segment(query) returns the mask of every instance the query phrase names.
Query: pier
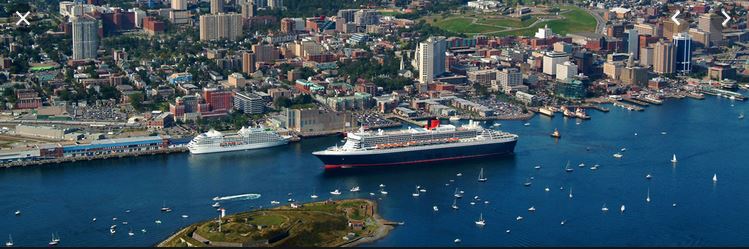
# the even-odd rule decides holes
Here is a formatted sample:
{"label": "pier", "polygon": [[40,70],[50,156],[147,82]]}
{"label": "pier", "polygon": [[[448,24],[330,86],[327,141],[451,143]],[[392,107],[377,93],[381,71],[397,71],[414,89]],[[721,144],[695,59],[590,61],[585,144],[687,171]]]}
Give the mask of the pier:
{"label": "pier", "polygon": [[650,105],[646,102],[642,101],[632,98],[627,97],[623,97],[622,100],[627,102],[642,106],[648,106]]}
{"label": "pier", "polygon": [[163,149],[146,151],[140,151],[106,154],[89,156],[73,157],[67,157],[37,160],[21,161],[17,161],[6,163],[1,166],[7,168],[40,165],[57,164],[69,162],[84,161],[117,158],[132,157],[154,155],[176,153],[182,153],[188,151],[187,147],[175,147]]}
{"label": "pier", "polygon": [[657,105],[661,105],[663,102],[663,101],[655,99],[639,97],[637,97],[636,100],[644,102],[651,104]]}
{"label": "pier", "polygon": [[612,101],[613,105],[616,106],[624,108],[629,110],[640,111],[644,111],[644,108],[634,105],[628,104],[618,101]]}
{"label": "pier", "polygon": [[686,96],[687,97],[694,99],[700,100],[704,100],[705,99],[704,95],[695,93],[687,93]]}

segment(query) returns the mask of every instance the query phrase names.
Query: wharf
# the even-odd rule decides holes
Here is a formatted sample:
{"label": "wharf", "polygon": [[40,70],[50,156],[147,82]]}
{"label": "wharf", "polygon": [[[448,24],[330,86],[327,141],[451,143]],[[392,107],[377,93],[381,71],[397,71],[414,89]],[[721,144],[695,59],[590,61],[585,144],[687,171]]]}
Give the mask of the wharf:
{"label": "wharf", "polygon": [[687,93],[686,96],[690,98],[699,100],[703,100],[705,99],[704,95],[700,94],[691,93]]}
{"label": "wharf", "polygon": [[640,111],[644,111],[644,108],[634,105],[628,104],[618,101],[612,101],[613,105],[616,106],[631,110]]}
{"label": "wharf", "polygon": [[647,106],[650,105],[646,102],[636,99],[627,97],[623,97],[622,100],[628,102],[638,105],[643,106]]}
{"label": "wharf", "polygon": [[188,151],[187,147],[175,147],[171,148],[148,151],[140,151],[108,154],[83,157],[69,157],[49,159],[28,161],[19,161],[11,162],[0,165],[0,167],[10,168],[13,167],[19,167],[39,165],[57,164],[69,162],[84,161],[89,161],[93,160],[117,158],[132,157],[154,155],[162,154],[179,153],[187,152]]}

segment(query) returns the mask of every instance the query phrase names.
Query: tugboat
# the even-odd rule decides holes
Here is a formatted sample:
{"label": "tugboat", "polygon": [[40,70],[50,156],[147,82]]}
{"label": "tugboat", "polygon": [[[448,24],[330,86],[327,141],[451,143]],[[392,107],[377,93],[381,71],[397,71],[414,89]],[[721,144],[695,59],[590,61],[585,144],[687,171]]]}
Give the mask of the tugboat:
{"label": "tugboat", "polygon": [[557,138],[561,138],[561,135],[557,129],[555,128],[554,132],[550,134],[551,136],[552,137]]}
{"label": "tugboat", "polygon": [[578,107],[575,112],[575,116],[578,118],[586,120],[591,118],[589,116],[585,113],[584,109]]}
{"label": "tugboat", "polygon": [[561,108],[562,112],[565,117],[575,118],[576,117],[575,113],[570,110],[565,106],[562,106]]}

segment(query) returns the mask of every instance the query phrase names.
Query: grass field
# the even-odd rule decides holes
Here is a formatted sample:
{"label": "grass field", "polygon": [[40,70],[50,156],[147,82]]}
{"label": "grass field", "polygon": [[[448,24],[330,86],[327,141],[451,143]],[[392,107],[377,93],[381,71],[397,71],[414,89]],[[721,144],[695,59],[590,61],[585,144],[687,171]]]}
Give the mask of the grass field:
{"label": "grass field", "polygon": [[548,20],[537,23],[533,25],[538,19],[543,19],[560,18],[549,14],[532,14],[531,18],[522,21],[512,18],[483,15],[479,14],[457,15],[447,15],[449,16],[435,15],[429,16],[424,18],[428,23],[439,28],[456,33],[475,34],[493,34],[499,36],[513,35],[520,36],[531,36],[540,28],[547,24],[556,34],[564,35],[569,33],[586,31],[589,32],[594,31],[596,24],[596,19],[584,10],[574,6],[561,6],[562,13],[558,16],[565,18],[560,20]]}

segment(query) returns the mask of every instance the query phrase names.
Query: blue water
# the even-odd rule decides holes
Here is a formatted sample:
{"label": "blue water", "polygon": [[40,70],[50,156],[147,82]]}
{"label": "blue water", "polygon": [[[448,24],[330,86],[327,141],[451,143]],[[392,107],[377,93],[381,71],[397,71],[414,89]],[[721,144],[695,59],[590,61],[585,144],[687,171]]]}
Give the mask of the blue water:
{"label": "blue water", "polygon": [[[514,156],[501,158],[330,174],[323,173],[321,163],[309,153],[341,142],[339,137],[309,139],[288,146],[257,151],[194,156],[182,154],[72,163],[60,165],[0,170],[0,241],[10,233],[18,246],[45,246],[55,232],[64,246],[151,246],[185,225],[215,217],[218,213],[210,206],[214,197],[258,192],[262,197],[255,200],[239,200],[222,203],[229,213],[270,205],[271,200],[285,202],[290,192],[297,201],[308,201],[313,189],[322,199],[331,197],[329,192],[338,187],[345,194],[335,198],[367,197],[383,183],[390,194],[374,196],[380,204],[379,212],[387,219],[406,222],[372,246],[452,246],[454,238],[460,238],[463,245],[543,246],[644,245],[651,246],[748,245],[749,235],[742,230],[749,225],[749,203],[746,161],[749,150],[749,120],[738,120],[738,113],[749,112],[748,103],[709,97],[702,101],[688,99],[667,101],[661,106],[650,106],[643,112],[631,112],[611,105],[609,114],[589,110],[592,120],[576,125],[576,120],[557,117],[535,116],[527,127],[520,121],[503,121],[500,129],[521,135]],[[458,201],[459,210],[451,210],[455,186],[465,191],[465,197]],[[417,198],[410,196],[417,184],[429,190]],[[482,166],[489,180],[483,184],[475,181]],[[474,223],[482,212],[488,225],[479,229]],[[548,135],[556,127],[563,134],[557,142]],[[357,196],[346,191],[357,184],[363,189]],[[164,202],[175,211],[163,214],[159,210]],[[620,160],[611,156],[623,147],[627,149]],[[110,236],[108,227],[118,223],[118,233]],[[568,160],[575,172],[569,173],[562,170]],[[475,205],[468,204],[476,194],[483,200]],[[533,185],[527,188],[521,183],[534,176]],[[674,153],[680,162],[674,166],[669,162]],[[652,203],[644,202],[649,187]],[[600,211],[604,202],[610,210],[607,214]],[[538,209],[534,214],[526,211],[531,205]],[[588,168],[594,164],[601,164],[596,172]],[[627,205],[623,214],[618,211],[621,204]],[[719,180],[715,185],[711,179],[716,173]],[[23,215],[13,216],[14,210],[21,210]],[[432,205],[437,205],[441,211],[433,212]],[[644,178],[649,172],[653,177],[650,181]],[[131,237],[126,234],[131,229],[136,233]],[[574,198],[568,197],[570,187]],[[586,168],[576,166],[582,162]]]}

